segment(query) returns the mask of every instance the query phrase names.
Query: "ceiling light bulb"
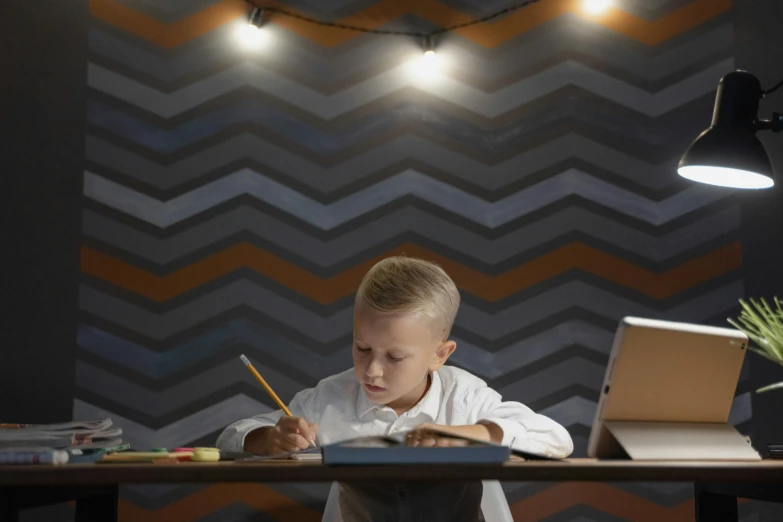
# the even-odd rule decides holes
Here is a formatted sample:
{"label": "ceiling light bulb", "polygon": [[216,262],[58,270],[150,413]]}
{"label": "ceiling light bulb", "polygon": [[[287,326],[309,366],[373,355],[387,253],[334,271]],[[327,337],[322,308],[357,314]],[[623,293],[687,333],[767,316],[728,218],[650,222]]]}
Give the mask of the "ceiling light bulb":
{"label": "ceiling light bulb", "polygon": [[600,14],[607,10],[613,4],[612,0],[583,0],[583,9],[589,13],[594,14]]}

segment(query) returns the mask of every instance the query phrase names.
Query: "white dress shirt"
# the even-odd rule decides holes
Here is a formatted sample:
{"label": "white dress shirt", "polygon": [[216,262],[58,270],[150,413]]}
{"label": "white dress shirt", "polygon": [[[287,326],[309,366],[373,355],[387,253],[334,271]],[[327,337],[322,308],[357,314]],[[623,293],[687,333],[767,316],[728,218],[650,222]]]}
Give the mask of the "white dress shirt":
{"label": "white dress shirt", "polygon": [[[387,435],[411,429],[423,423],[433,423],[443,425],[471,425],[482,421],[496,423],[503,431],[502,444],[513,448],[554,457],[567,457],[573,450],[573,442],[566,429],[548,417],[538,414],[519,402],[503,401],[501,395],[487,386],[485,382],[466,371],[450,366],[444,366],[432,374],[432,384],[420,402],[399,417],[393,409],[369,401],[351,369],[320,381],[314,388],[303,390],[296,394],[288,406],[292,414],[318,424],[319,428],[316,442],[321,446],[361,436]],[[243,451],[245,435],[256,428],[275,425],[283,413],[278,410],[273,412],[238,421],[227,427],[218,438],[217,447],[226,451]]]}
{"label": "white dress shirt", "polygon": [[[518,402],[503,401],[501,395],[487,386],[485,382],[466,371],[451,366],[444,366],[432,374],[432,382],[424,397],[411,409],[398,416],[392,408],[369,401],[351,369],[320,381],[315,387],[298,392],[288,406],[292,414],[318,424],[319,428],[316,442],[321,446],[361,436],[387,435],[411,429],[423,423],[446,425],[471,425],[482,421],[496,423],[503,431],[502,444],[513,448],[554,457],[567,457],[573,450],[573,442],[567,430],[559,424]],[[333,484],[323,520],[330,522],[361,520],[413,520],[411,513],[422,514],[424,508],[433,508],[428,500],[407,500],[401,506],[398,499],[374,501],[370,497],[374,492],[382,498],[387,488],[367,486],[361,492],[343,484],[339,489]],[[227,427],[218,438],[216,446],[224,451],[243,451],[245,436],[256,428],[275,425],[283,413],[279,410],[238,421]],[[484,481],[484,493],[481,501],[484,517],[464,519],[469,520],[505,521],[512,518],[499,481]],[[469,509],[472,489],[468,488],[462,496],[454,501],[454,492],[461,484],[432,485],[426,492],[436,506],[448,502],[462,502]],[[426,515],[428,521],[435,522],[445,515],[436,510]],[[404,485],[398,485],[399,491],[411,491]]]}

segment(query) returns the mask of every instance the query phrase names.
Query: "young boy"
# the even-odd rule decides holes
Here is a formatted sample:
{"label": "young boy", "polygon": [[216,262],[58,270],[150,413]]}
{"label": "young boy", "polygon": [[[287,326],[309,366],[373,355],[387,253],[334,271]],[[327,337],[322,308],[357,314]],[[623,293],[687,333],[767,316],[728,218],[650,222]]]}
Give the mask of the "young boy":
{"label": "young boy", "polygon": [[[279,411],[236,422],[226,428],[217,441],[218,448],[231,451],[248,451],[263,455],[306,449],[312,442],[324,445],[359,436],[382,435],[419,428],[430,427],[554,457],[565,457],[573,451],[573,443],[568,433],[561,425],[517,402],[506,402],[482,380],[463,370],[444,365],[457,346],[448,338],[459,307],[460,297],[454,282],[439,266],[426,261],[404,257],[392,257],[383,260],[371,268],[360,284],[355,301],[353,348],[353,369],[324,379],[313,388],[298,392],[290,403],[291,418]],[[341,484],[339,501],[344,519],[363,519],[356,513],[363,511],[367,519],[383,519],[378,514],[390,500],[370,490]],[[476,506],[464,505],[476,502],[476,491],[458,484],[444,489],[432,488],[434,502],[439,494],[440,505],[451,507],[462,504],[456,512],[467,513]],[[414,438],[412,444],[431,445],[448,444],[447,439]],[[415,492],[420,493],[425,486],[418,485]],[[481,520],[480,511],[473,519]]]}

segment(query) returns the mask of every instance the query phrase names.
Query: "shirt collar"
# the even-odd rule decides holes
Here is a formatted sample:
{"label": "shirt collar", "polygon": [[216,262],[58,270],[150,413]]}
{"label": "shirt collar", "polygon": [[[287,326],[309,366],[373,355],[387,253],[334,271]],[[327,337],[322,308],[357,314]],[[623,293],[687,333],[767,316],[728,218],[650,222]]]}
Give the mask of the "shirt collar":
{"label": "shirt collar", "polygon": [[[431,373],[432,382],[425,396],[412,408],[407,412],[410,417],[422,414],[428,416],[432,422],[437,418],[440,406],[440,398],[442,389],[442,385],[440,377],[436,371]],[[356,409],[358,417],[361,418],[371,411],[383,407],[383,405],[375,404],[369,400],[360,385]]]}
{"label": "shirt collar", "polygon": [[368,413],[373,410],[380,406],[370,401],[367,397],[360,382],[359,384],[359,393],[358,393],[356,409],[358,417],[361,418]]}

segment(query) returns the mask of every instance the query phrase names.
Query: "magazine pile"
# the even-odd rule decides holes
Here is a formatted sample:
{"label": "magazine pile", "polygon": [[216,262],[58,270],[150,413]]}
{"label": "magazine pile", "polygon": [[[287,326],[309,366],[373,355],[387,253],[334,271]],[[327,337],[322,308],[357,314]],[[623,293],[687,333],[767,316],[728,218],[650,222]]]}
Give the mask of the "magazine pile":
{"label": "magazine pile", "polygon": [[110,418],[100,420],[80,421],[52,424],[28,424],[0,423],[0,464],[64,464],[72,462],[94,461],[102,454],[129,449],[129,444],[123,444],[121,427],[113,425]]}

